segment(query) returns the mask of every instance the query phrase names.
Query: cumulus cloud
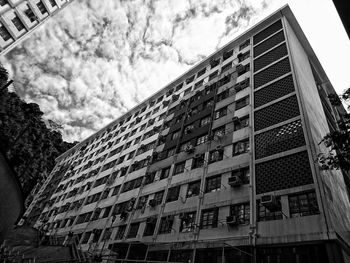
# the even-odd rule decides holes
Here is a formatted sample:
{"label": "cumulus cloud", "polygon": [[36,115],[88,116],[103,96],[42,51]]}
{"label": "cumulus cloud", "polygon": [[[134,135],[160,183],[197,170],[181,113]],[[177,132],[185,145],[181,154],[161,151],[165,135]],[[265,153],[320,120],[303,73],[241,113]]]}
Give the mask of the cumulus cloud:
{"label": "cumulus cloud", "polygon": [[16,84],[16,90],[20,96],[28,101],[38,103],[45,113],[45,117],[63,124],[64,130],[64,138],[69,141],[84,139],[151,95],[205,57],[225,44],[269,12],[270,2],[265,1],[223,0],[214,1],[208,0],[139,0],[125,1],[105,0],[101,1],[85,0],[77,0],[47,23],[27,40],[10,52],[2,63],[10,67]]}

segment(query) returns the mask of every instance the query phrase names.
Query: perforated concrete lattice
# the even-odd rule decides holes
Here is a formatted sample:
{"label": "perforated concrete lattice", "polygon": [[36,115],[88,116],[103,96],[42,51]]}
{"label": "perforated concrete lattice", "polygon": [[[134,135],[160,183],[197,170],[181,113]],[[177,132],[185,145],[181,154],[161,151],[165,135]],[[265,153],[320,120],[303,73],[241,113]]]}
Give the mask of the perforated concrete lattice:
{"label": "perforated concrete lattice", "polygon": [[307,152],[301,152],[258,164],[256,164],[256,193],[259,194],[279,190],[286,189],[309,184],[313,183],[313,180]]}
{"label": "perforated concrete lattice", "polygon": [[254,88],[257,88],[281,76],[291,71],[291,69],[288,57],[284,59],[271,66],[264,70],[254,75]]}
{"label": "perforated concrete lattice", "polygon": [[288,53],[287,48],[285,43],[284,43],[270,51],[269,52],[254,60],[254,71],[257,71],[276,61],[281,58],[287,55]]}
{"label": "perforated concrete lattice", "polygon": [[279,127],[257,135],[255,137],[255,158],[258,159],[282,152],[305,145],[305,141],[302,127],[301,120],[299,120],[289,123]]}
{"label": "perforated concrete lattice", "polygon": [[267,39],[265,41],[258,45],[254,47],[254,57],[256,57],[273,47],[282,42],[285,40],[284,33],[283,31],[278,32],[278,33]]}
{"label": "perforated concrete lattice", "polygon": [[295,95],[276,103],[257,111],[254,116],[255,126],[255,131],[257,131],[278,123],[282,122],[297,116],[300,115],[297,99]]}
{"label": "perforated concrete lattice", "polygon": [[294,87],[292,75],[290,75],[273,83],[259,90],[254,93],[254,107],[256,108],[261,106],[267,103],[284,96],[294,91]]}
{"label": "perforated concrete lattice", "polygon": [[279,20],[277,21],[268,27],[257,34],[253,37],[253,43],[254,45],[260,42],[275,32],[282,28],[282,24],[281,20]]}

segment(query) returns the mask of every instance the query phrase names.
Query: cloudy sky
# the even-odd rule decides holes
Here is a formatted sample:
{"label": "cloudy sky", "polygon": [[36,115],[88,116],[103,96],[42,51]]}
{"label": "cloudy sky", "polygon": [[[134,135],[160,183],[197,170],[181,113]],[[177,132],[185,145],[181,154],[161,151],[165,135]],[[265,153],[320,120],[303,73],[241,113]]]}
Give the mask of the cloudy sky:
{"label": "cloudy sky", "polygon": [[75,0],[72,4],[38,30],[29,38],[10,52],[2,62],[9,68],[14,79],[17,93],[27,101],[39,103],[46,117],[64,125],[64,139],[71,141],[84,139],[160,89],[192,66],[283,5],[289,3],[334,86],[340,92],[350,86],[350,81],[345,70],[350,68],[350,44],[331,0],[286,1],[270,0],[134,0]]}

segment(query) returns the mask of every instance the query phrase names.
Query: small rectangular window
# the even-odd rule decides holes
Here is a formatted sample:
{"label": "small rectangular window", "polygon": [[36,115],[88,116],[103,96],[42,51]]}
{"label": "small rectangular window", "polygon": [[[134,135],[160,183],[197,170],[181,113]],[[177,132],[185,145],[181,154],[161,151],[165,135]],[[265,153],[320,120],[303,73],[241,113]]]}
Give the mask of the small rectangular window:
{"label": "small rectangular window", "polygon": [[289,202],[290,213],[291,217],[299,217],[312,215],[317,214],[319,214],[319,210],[317,202],[317,200],[315,192],[308,192],[310,193],[305,193],[294,195],[288,196]]}
{"label": "small rectangular window", "polygon": [[188,212],[190,213],[185,213],[181,215],[180,220],[181,218],[180,227],[180,232],[183,233],[190,232],[194,230],[196,225],[195,226],[196,216],[196,212]]}
{"label": "small rectangular window", "polygon": [[201,215],[201,219],[200,226],[202,229],[215,228],[217,227],[218,223],[218,208],[215,208],[211,209],[203,210]]}
{"label": "small rectangular window", "polygon": [[116,240],[119,240],[124,238],[125,231],[126,229],[126,225],[121,225],[123,226],[119,226],[117,233],[115,237]]}
{"label": "small rectangular window", "polygon": [[161,171],[160,180],[167,178],[168,178],[168,177],[170,173],[170,167],[165,167],[167,168],[163,168]]}
{"label": "small rectangular window", "polygon": [[249,152],[250,147],[249,142],[249,141],[247,138],[246,140],[240,141],[236,143],[233,144],[233,156],[234,156],[242,154]]}
{"label": "small rectangular window", "polygon": [[158,233],[161,234],[171,233],[172,227],[174,221],[172,217],[166,216],[167,217],[162,217],[161,219]]}
{"label": "small rectangular window", "polygon": [[214,118],[215,120],[227,115],[228,108],[226,107],[228,106],[224,107],[216,111],[215,110]]}
{"label": "small rectangular window", "polygon": [[217,191],[221,189],[221,175],[217,175],[206,179],[206,183],[205,192],[207,193]]}
{"label": "small rectangular window", "polygon": [[249,224],[250,220],[250,207],[249,203],[245,203],[243,204],[236,204],[231,206],[230,209],[230,215],[234,217],[236,217],[238,223],[241,224]]}
{"label": "small rectangular window", "polygon": [[236,101],[235,108],[236,111],[248,105],[249,105],[249,96],[247,96],[241,99]]}
{"label": "small rectangular window", "polygon": [[200,180],[198,181],[192,182],[188,184],[188,187],[186,197],[189,198],[194,196],[198,196],[200,192],[200,185],[201,181]]}
{"label": "small rectangular window", "polygon": [[181,173],[183,173],[185,170],[185,161],[180,163],[175,164],[174,173],[174,175]]}
{"label": "small rectangular window", "polygon": [[179,196],[180,188],[180,186],[177,186],[169,188],[166,200],[166,202],[172,202],[178,200]]}

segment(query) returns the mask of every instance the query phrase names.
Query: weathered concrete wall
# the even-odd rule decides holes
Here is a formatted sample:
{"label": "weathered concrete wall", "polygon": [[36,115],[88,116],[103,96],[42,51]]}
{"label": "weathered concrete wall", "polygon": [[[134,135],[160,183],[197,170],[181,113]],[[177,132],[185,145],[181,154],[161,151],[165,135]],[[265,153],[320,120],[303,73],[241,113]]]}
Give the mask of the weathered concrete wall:
{"label": "weathered concrete wall", "polygon": [[[323,144],[319,144],[324,136],[329,132],[328,126],[316,85],[312,72],[311,65],[302,45],[291,28],[287,20],[284,20],[294,71],[294,75],[297,83],[297,89],[300,95],[299,98],[301,102],[307,133],[311,150],[312,157],[315,161],[318,153],[327,151]],[[320,171],[317,165],[313,165],[314,171],[314,178],[317,185],[317,191],[321,200],[320,208],[324,207],[326,219],[328,223],[330,230],[342,231],[350,228],[350,206],[343,177],[340,171],[329,171],[331,172]]]}

